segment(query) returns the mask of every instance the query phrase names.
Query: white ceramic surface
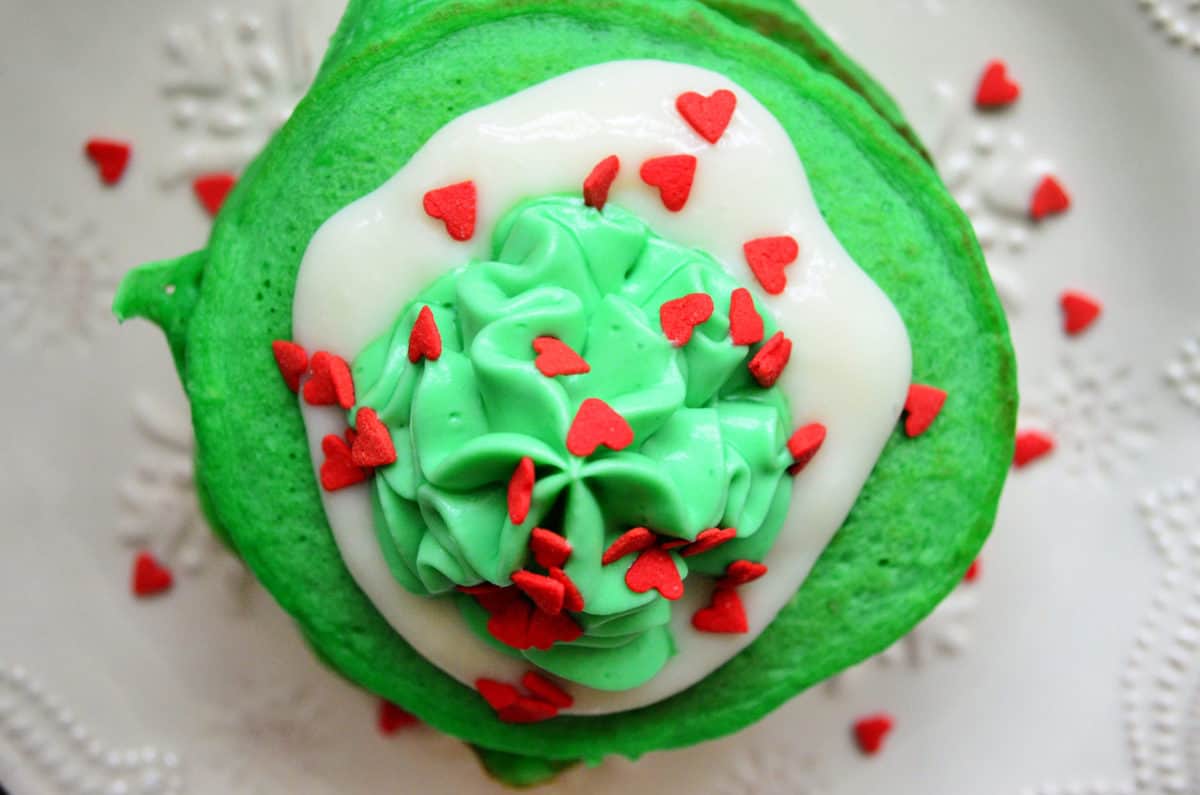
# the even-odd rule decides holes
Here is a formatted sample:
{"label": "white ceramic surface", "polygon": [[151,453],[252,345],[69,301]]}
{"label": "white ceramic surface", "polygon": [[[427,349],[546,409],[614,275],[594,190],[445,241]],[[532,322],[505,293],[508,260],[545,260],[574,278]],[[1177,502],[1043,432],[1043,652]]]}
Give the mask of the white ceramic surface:
{"label": "white ceramic surface", "polygon": [[[1191,0],[810,0],[813,14],[888,84],[930,144],[957,195],[974,215],[1011,314],[1024,392],[1023,424],[1048,429],[1061,443],[1055,454],[1013,476],[977,582],[963,585],[915,632],[879,658],[807,693],[739,736],[698,747],[569,773],[550,792],[826,793],[834,795],[1200,793],[1200,249],[1200,8]],[[159,334],[143,323],[117,329],[105,312],[113,287],[128,265],[201,245],[208,222],[188,188],[192,176],[242,165],[300,94],[338,13],[336,0],[249,0],[220,16],[211,0],[10,1],[0,4],[0,339],[4,524],[0,532],[0,780],[13,793],[494,792],[461,744],[420,727],[385,739],[374,728],[375,702],[320,668],[272,602],[204,533],[191,495],[187,412]],[[969,99],[985,61],[1006,58],[1025,92],[1017,106],[1000,114],[975,113]],[[79,147],[98,133],[133,139],[134,161],[117,189],[101,188]],[[148,545],[176,570],[176,586],[162,598],[137,602],[127,591],[133,549]],[[1020,210],[1040,173],[1057,173],[1076,199],[1071,213],[1035,226]],[[1069,339],[1060,332],[1057,295],[1071,287],[1104,299],[1106,313],[1086,335]],[[854,718],[882,709],[898,721],[882,753],[864,758],[849,737]]]}

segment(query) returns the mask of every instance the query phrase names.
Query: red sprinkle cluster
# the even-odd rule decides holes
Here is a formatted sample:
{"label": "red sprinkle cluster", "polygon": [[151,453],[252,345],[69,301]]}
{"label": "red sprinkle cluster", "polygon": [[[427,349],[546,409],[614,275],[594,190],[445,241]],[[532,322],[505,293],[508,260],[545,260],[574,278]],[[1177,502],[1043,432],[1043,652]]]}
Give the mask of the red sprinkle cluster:
{"label": "red sprinkle cluster", "polygon": [[523,695],[517,687],[507,683],[485,678],[476,679],[476,689],[497,715],[500,720],[509,723],[532,723],[544,721],[556,716],[560,709],[568,708],[574,704],[573,698],[557,684],[536,671],[531,670],[522,675],[521,684],[529,695]]}
{"label": "red sprinkle cluster", "polygon": [[[562,602],[557,613],[549,613],[536,603],[517,585],[505,587],[485,583],[481,585],[457,588],[462,592],[472,596],[489,615],[487,629],[494,638],[510,647],[522,650],[533,648],[548,650],[556,642],[568,642],[578,639],[583,633],[578,623],[566,613],[566,588],[562,586]],[[514,574],[514,583],[519,580]]]}
{"label": "red sprinkle cluster", "polygon": [[729,634],[743,634],[749,631],[748,621],[743,604],[737,589],[764,576],[767,572],[767,567],[763,564],[747,560],[735,560],[727,566],[724,575],[717,582],[708,606],[697,611],[692,618],[692,626],[702,632]]}
{"label": "red sprinkle cluster", "polygon": [[710,528],[700,533],[694,541],[661,536],[644,527],[636,527],[627,531],[613,541],[602,555],[601,564],[607,566],[631,554],[637,554],[637,558],[627,571],[625,579],[627,586],[637,594],[655,590],[666,599],[676,600],[684,594],[684,586],[676,565],[669,551],[677,549],[682,558],[707,552],[733,539],[737,532],[735,528]]}
{"label": "red sprinkle cluster", "polygon": [[543,569],[545,573],[525,569],[512,573],[513,585],[506,587],[485,583],[473,586],[460,586],[458,590],[473,597],[489,615],[488,631],[497,640],[516,649],[548,649],[556,642],[569,642],[582,636],[582,629],[568,613],[582,611],[585,605],[581,592],[563,569],[572,553],[571,544],[562,536],[544,528],[534,528],[530,535],[529,546],[535,564]]}
{"label": "red sprinkle cluster", "polygon": [[355,390],[349,365],[343,358],[325,351],[318,351],[312,357],[309,370],[309,377],[303,386],[302,394],[305,401],[313,406],[336,405],[348,411],[355,403]]}

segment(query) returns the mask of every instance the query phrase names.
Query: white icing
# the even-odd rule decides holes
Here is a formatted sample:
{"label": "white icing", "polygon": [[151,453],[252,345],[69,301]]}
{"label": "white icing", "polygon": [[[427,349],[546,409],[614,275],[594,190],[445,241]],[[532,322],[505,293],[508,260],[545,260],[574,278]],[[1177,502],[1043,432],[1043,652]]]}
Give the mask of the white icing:
{"label": "white icing", "polygon": [[[568,684],[576,702],[569,714],[600,714],[637,708],[673,695],[702,679],[754,640],[798,589],[823,548],[843,522],[899,417],[911,375],[911,353],[904,324],[886,296],[849,257],[819,214],[798,155],[780,123],[746,91],[712,70],[659,61],[620,61],[567,73],[461,117],[442,128],[383,186],[339,211],[318,230],[303,257],[294,302],[294,339],[306,348],[331,350],[349,359],[389,327],[402,307],[444,271],[489,254],[490,231],[500,216],[523,198],[578,188],[593,165],[615,152],[623,165],[608,199],[631,210],[667,239],[708,251],[755,294],[795,346],[781,381],[797,424],[820,420],[829,434],[818,456],[794,479],[793,496],[785,524],[765,561],[769,575],[741,589],[751,632],[743,635],[706,634],[690,627],[691,615],[708,602],[710,584],[689,577],[685,596],[673,605],[672,628],[680,652],[647,685],[614,694]],[[481,675],[515,682],[531,665],[496,652],[469,630],[451,601],[411,596],[392,577],[375,540],[367,486],[321,494],[342,557],[361,589],[397,632],[432,663],[469,686]],[[457,243],[421,207],[427,190],[468,179],[478,184],[478,225],[472,241]],[[639,165],[650,157],[689,152],[700,159],[693,189],[684,211],[670,214],[638,176]],[[788,233],[800,242],[800,259],[787,268],[788,287],[779,297],[761,292],[740,250],[747,239]],[[735,116],[716,146],[703,141],[676,113],[674,99],[686,90],[708,94],[724,87],[739,97]],[[314,465],[319,467],[321,437],[344,430],[341,412],[302,404]]]}

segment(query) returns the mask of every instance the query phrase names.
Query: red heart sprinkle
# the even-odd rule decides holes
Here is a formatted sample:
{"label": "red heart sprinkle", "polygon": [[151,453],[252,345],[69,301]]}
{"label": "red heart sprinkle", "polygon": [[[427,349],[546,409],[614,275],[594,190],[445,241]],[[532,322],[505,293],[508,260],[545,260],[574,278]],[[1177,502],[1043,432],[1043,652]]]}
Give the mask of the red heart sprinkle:
{"label": "red heart sprinkle", "polygon": [[550,615],[557,615],[562,612],[565,595],[565,589],[562,583],[550,577],[523,570],[512,573],[512,580],[515,586],[529,597],[539,609]]}
{"label": "red heart sprinkle", "polygon": [[853,729],[857,744],[864,754],[873,755],[880,751],[887,736],[892,730],[894,723],[890,715],[883,713],[861,718],[854,723]]}
{"label": "red heart sprinkle", "polygon": [[679,96],[676,101],[676,107],[679,113],[700,136],[712,144],[717,143],[727,128],[736,107],[737,99],[733,92],[721,88],[708,97],[695,92],[687,92]]}
{"label": "red heart sprinkle", "polygon": [[987,64],[979,82],[975,101],[977,106],[984,109],[1005,107],[1015,102],[1020,97],[1020,85],[1010,79],[1005,62],[1000,60],[993,60]]}
{"label": "red heart sprinkle", "polygon": [[535,527],[531,533],[529,546],[534,555],[536,563],[543,568],[550,569],[563,566],[569,558],[572,550],[571,545],[564,536],[543,528]]}
{"label": "red heart sprinkle", "polygon": [[682,297],[665,302],[660,307],[660,322],[665,336],[677,347],[682,347],[690,340],[694,327],[705,322],[713,315],[714,303],[711,297],[704,293],[693,293]]}
{"label": "red heart sprinkle", "polygon": [[1022,430],[1017,433],[1016,438],[1014,457],[1014,466],[1022,468],[1047,455],[1055,449],[1056,443],[1052,436],[1044,432],[1036,430]]}
{"label": "red heart sprinkle", "polygon": [[732,562],[727,566],[723,577],[717,581],[717,588],[735,588],[757,580],[767,573],[767,567],[763,564],[747,560],[737,560]]}
{"label": "red heart sprinkle", "polygon": [[579,612],[584,610],[585,604],[582,594],[578,588],[562,568],[555,567],[549,567],[549,576],[563,585],[564,591],[563,609],[573,612]]}
{"label": "red heart sprinkle", "polygon": [[679,553],[682,557],[695,556],[711,550],[735,538],[737,533],[736,528],[710,528],[698,533],[696,540],[683,547]]}
{"label": "red heart sprinkle", "polygon": [[379,467],[394,463],[398,458],[388,427],[379,419],[375,410],[369,407],[363,407],[358,410],[356,417],[357,432],[352,445],[352,461],[357,466],[367,468]]}
{"label": "red heart sprinkle", "polygon": [[555,616],[540,610],[533,610],[528,627],[528,645],[541,650],[547,650],[556,642],[568,643],[578,639],[583,633],[578,623],[566,613],[561,612]]}
{"label": "red heart sprinkle", "polygon": [[736,590],[728,588],[717,588],[713,593],[709,606],[699,610],[692,616],[692,625],[697,630],[710,633],[735,634],[743,634],[749,631],[748,623],[743,604]]}
{"label": "red heart sprinkle", "polygon": [[523,687],[540,700],[560,708],[568,708],[574,705],[574,698],[554,682],[536,671],[528,671],[522,676],[521,683]]}
{"label": "red heart sprinkle", "polygon": [[965,573],[963,578],[965,582],[971,583],[977,581],[981,572],[981,563],[979,559],[975,559],[970,565]]}
{"label": "red heart sprinkle", "polygon": [[748,363],[748,369],[761,387],[768,388],[772,387],[781,375],[789,360],[792,349],[792,343],[780,330],[768,342],[761,347]]}
{"label": "red heart sprinkle", "polygon": [[773,295],[781,294],[787,285],[787,278],[784,269],[799,257],[799,246],[796,240],[788,235],[755,239],[744,244],[743,252],[750,269],[765,291]]}
{"label": "red heart sprinkle", "polygon": [[499,641],[513,648],[526,649],[530,647],[530,623],[533,612],[533,604],[518,595],[516,599],[509,599],[491,608],[485,607],[490,613],[487,628],[490,634]]}
{"label": "red heart sprinkle", "polygon": [[522,697],[514,704],[498,710],[497,714],[500,720],[507,723],[520,724],[541,722],[555,717],[558,712],[558,708],[551,704],[539,700]]}
{"label": "red heart sprinkle", "polygon": [[500,710],[515,705],[521,696],[519,690],[512,685],[502,682],[486,678],[476,679],[475,686],[477,691],[494,710]]}
{"label": "red heart sprinkle", "polygon": [[305,401],[312,405],[337,405],[348,410],[355,404],[355,392],[351,372],[348,364],[340,357],[325,351],[318,351],[313,356],[311,362],[310,377],[304,384],[302,392]]}
{"label": "red heart sprinkle", "polygon": [[382,699],[379,704],[377,719],[378,732],[386,736],[393,735],[402,729],[418,724],[417,718],[393,703]]}
{"label": "red heart sprinkle", "polygon": [[112,139],[98,138],[91,138],[85,144],[85,154],[97,167],[102,182],[108,185],[114,185],[120,180],[128,164],[132,150],[130,144],[126,142]]}
{"label": "red heart sprinkle", "polygon": [[1059,181],[1054,176],[1046,175],[1036,187],[1030,206],[1030,214],[1033,220],[1039,221],[1048,216],[1064,213],[1071,207],[1071,198]]}
{"label": "red heart sprinkle", "polygon": [[369,472],[354,464],[351,449],[342,437],[330,433],[322,439],[322,449],[326,457],[320,468],[320,482],[327,491],[336,491],[364,481]]}
{"label": "red heart sprinkle", "polygon": [[544,336],[533,339],[533,349],[539,354],[535,360],[535,366],[545,377],[554,377],[560,375],[576,375],[590,372],[590,367],[587,362],[566,344],[554,337]]}
{"label": "red heart sprinkle", "polygon": [[435,361],[440,357],[442,350],[442,339],[431,309],[427,305],[422,307],[411,331],[409,340],[408,355],[410,362],[416,363],[423,357],[430,361]]}
{"label": "red heart sprinkle", "polygon": [[237,182],[237,178],[233,175],[228,173],[214,173],[200,176],[195,179],[192,184],[193,190],[197,198],[210,215],[215,216],[221,208],[227,196]]}
{"label": "red heart sprinkle", "polygon": [[636,593],[644,593],[652,589],[668,600],[677,600],[683,595],[684,587],[674,560],[671,554],[657,547],[652,547],[641,552],[633,564],[626,573],[625,580],[627,586]]}
{"label": "red heart sprinkle", "polygon": [[825,440],[827,431],[825,426],[820,423],[811,423],[796,430],[788,440],[787,447],[793,459],[793,463],[789,468],[789,473],[794,475],[803,470],[819,451]]}
{"label": "red heart sprinkle", "polygon": [[738,288],[732,292],[729,312],[730,332],[733,345],[748,345],[755,344],[761,341],[764,335],[764,327],[762,319],[757,310],[750,292],[744,288]]}
{"label": "red heart sprinkle", "polygon": [[466,241],[471,239],[475,231],[477,194],[475,183],[469,180],[429,191],[423,196],[423,208],[430,217],[444,221],[446,230],[450,237],[457,241]]}
{"label": "red heart sprinkle", "polygon": [[907,416],[904,425],[906,434],[910,437],[916,437],[924,434],[939,415],[947,398],[947,393],[943,390],[932,386],[920,384],[911,384],[904,407]]}
{"label": "red heart sprinkle", "polygon": [[1082,292],[1069,290],[1062,293],[1060,303],[1064,319],[1064,331],[1070,335],[1077,335],[1088,329],[1100,316],[1102,309],[1102,304],[1091,296]]}
{"label": "red heart sprinkle", "polygon": [[581,405],[568,432],[566,443],[568,449],[574,456],[585,457],[592,455],[600,445],[604,445],[614,451],[620,451],[633,443],[633,431],[625,419],[605,402],[597,398],[586,398]]}
{"label": "red heart sprinkle", "polygon": [[646,184],[659,189],[661,201],[669,211],[678,212],[686,205],[692,188],[697,162],[694,156],[685,154],[659,157],[649,159],[641,166],[640,177]]}
{"label": "red heart sprinkle", "polygon": [[164,592],[172,586],[173,578],[172,572],[149,552],[144,551],[138,553],[135,557],[131,575],[131,589],[134,595],[140,598],[156,595]]}
{"label": "red heart sprinkle", "polygon": [[346,442],[351,448],[353,454],[353,447],[358,435],[356,430],[352,428],[347,428],[343,435]]}
{"label": "red heart sprinkle", "polygon": [[602,211],[607,202],[610,189],[619,171],[620,165],[619,157],[612,155],[603,160],[594,167],[583,183],[583,191],[584,201],[586,205]]}
{"label": "red heart sprinkle", "polygon": [[507,495],[508,515],[513,525],[519,525],[525,521],[530,510],[535,476],[534,463],[530,457],[524,456],[520,460],[514,470],[508,485]]}
{"label": "red heart sprinkle", "polygon": [[655,534],[643,527],[636,527],[627,531],[617,538],[606,550],[602,556],[602,565],[608,565],[629,554],[640,552],[653,546],[657,540]]}
{"label": "red heart sprinkle", "polygon": [[279,370],[288,388],[293,392],[298,392],[300,380],[308,366],[308,356],[304,348],[290,341],[277,340],[272,343],[272,351]]}

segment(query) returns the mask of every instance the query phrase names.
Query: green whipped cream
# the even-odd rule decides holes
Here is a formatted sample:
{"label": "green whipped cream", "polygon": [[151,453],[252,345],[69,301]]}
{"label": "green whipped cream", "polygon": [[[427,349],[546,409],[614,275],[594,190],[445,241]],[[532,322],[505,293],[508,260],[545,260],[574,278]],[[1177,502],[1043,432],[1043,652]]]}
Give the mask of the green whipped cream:
{"label": "green whipped cream", "polygon": [[[680,574],[720,575],[733,559],[762,560],[783,524],[791,493],[786,442],[792,424],[786,398],[779,388],[762,389],[745,367],[756,346],[736,346],[729,340],[729,298],[738,285],[710,255],[663,240],[632,214],[610,204],[600,213],[575,198],[553,196],[524,202],[508,213],[494,229],[491,261],[470,263],[444,275],[406,306],[391,329],[364,349],[352,364],[359,403],[374,408],[391,433],[398,457],[372,480],[375,529],[384,557],[397,581],[414,594],[458,599],[464,620],[489,643],[570,681],[605,690],[631,689],[650,680],[675,652],[669,624],[672,604],[653,590],[635,594],[624,581],[635,555],[602,567],[602,552],[620,535],[636,525],[688,541],[710,527],[736,527],[737,539],[692,558],[671,553]],[[514,570],[538,570],[527,547],[534,526],[563,534],[574,549],[564,569],[584,597],[584,611],[570,614],[584,632],[579,639],[543,650],[511,648],[490,636],[487,611],[455,586],[510,585]],[[587,459],[571,455],[564,442],[580,403],[591,397],[604,399],[634,430],[634,443],[618,453],[601,446]],[[717,310],[678,348],[663,335],[658,310],[664,302],[699,291],[711,295]],[[546,377],[535,367],[534,338],[556,336],[591,365],[587,374]],[[532,505],[525,522],[514,527],[507,512],[507,482],[523,455],[537,465]],[[418,312],[429,305],[444,342],[436,361],[409,362],[408,339]],[[776,331],[764,313],[765,341]]]}

